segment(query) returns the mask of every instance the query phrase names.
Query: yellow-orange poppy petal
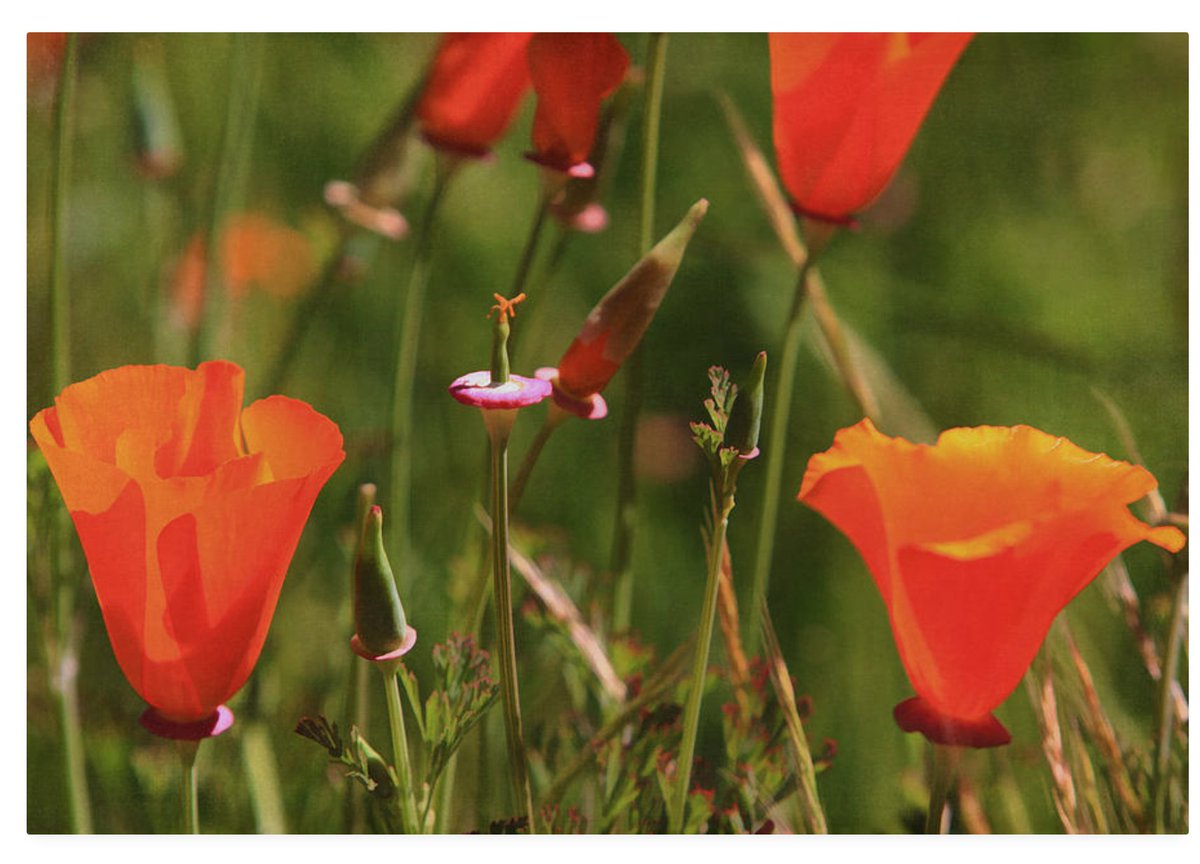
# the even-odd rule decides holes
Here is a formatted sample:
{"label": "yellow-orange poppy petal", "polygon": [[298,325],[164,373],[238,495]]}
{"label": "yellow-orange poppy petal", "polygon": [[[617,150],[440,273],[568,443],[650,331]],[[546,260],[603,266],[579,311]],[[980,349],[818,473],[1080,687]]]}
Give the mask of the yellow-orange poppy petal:
{"label": "yellow-orange poppy petal", "polygon": [[114,465],[117,439],[130,428],[145,428],[164,442],[169,438],[176,418],[176,408],[187,387],[190,370],[162,365],[128,366],[103,372],[89,379],[69,386],[54,402],[63,447],[85,454]]}
{"label": "yellow-orange poppy petal", "polygon": [[886,603],[899,654],[920,701],[897,711],[897,722],[939,740],[956,738],[985,747],[1004,742],[987,716],[1018,684],[1058,612],[1119,552],[1144,539],[1176,552],[1186,539],[1176,528],[1147,526],[1131,514],[1126,506],[1155,488],[1155,480],[1145,469],[1089,452],[1067,441],[1026,426],[948,430],[932,447],[883,436],[866,420],[838,433],[830,450],[811,458],[798,498],[824,515],[849,537],[864,558]]}
{"label": "yellow-orange poppy petal", "polygon": [[248,451],[263,454],[270,467],[273,476],[277,479],[307,476],[327,468],[330,474],[344,457],[342,436],[337,426],[306,403],[283,396],[273,396],[253,403],[243,411],[241,419],[242,430]]}

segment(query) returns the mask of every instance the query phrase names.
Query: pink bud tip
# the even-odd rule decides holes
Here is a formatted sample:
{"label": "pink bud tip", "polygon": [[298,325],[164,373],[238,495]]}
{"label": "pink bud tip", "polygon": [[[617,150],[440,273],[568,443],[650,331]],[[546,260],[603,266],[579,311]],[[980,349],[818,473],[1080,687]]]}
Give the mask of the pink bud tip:
{"label": "pink bud tip", "polygon": [[561,388],[558,384],[558,369],[553,367],[541,367],[534,373],[539,379],[550,382],[552,386],[552,398],[557,406],[574,415],[587,420],[596,420],[604,418],[608,412],[606,401],[598,392],[582,398],[573,396]]}
{"label": "pink bud tip", "polygon": [[404,639],[400,646],[392,651],[381,655],[372,654],[361,642],[357,634],[353,635],[350,641],[351,649],[359,656],[369,661],[383,663],[400,659],[414,647],[417,639],[417,631],[409,624],[405,630]]}

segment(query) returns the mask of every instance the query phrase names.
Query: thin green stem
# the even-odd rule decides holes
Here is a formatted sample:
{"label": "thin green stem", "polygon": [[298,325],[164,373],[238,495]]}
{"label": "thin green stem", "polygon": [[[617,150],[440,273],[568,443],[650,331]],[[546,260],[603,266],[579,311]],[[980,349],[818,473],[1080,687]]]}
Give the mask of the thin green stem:
{"label": "thin green stem", "polygon": [[181,741],[176,742],[182,770],[181,796],[184,828],[182,833],[193,834],[199,834],[197,783],[195,763],[200,741]]}
{"label": "thin green stem", "polygon": [[549,209],[549,205],[552,195],[544,193],[539,195],[536,211],[514,277],[511,289],[508,296],[515,297],[525,290],[536,254],[536,252]]}
{"label": "thin green stem", "polygon": [[[360,659],[355,655],[351,655],[350,681],[348,688],[346,705],[347,727],[356,726],[360,729],[368,729],[369,699],[368,676],[370,671],[368,662]],[[365,798],[363,791],[358,783],[348,782],[345,785],[345,796],[343,804],[343,833],[360,833],[363,823]]]}
{"label": "thin green stem", "polygon": [[528,833],[537,833],[520,706],[511,591],[511,577],[508,551],[507,432],[491,428],[492,464],[492,536],[493,588],[504,710],[515,805],[528,816]]}
{"label": "thin green stem", "polygon": [[400,799],[400,814],[405,833],[410,835],[422,833],[418,820],[413,789],[413,782],[408,750],[406,730],[396,673],[393,669],[381,667],[384,682],[395,766],[397,777],[397,789]]}
{"label": "thin green stem", "polygon": [[58,698],[59,717],[64,746],[64,759],[67,777],[72,829],[74,833],[87,834],[93,830],[86,772],[85,750],[79,709],[77,679],[78,664],[77,655],[77,633],[74,625],[75,615],[74,589],[67,586],[60,581],[58,593],[60,619],[62,623],[59,632],[55,681]]}
{"label": "thin green stem", "polygon": [[[618,441],[618,477],[617,510],[611,559],[611,570],[614,575],[613,630],[618,633],[628,630],[631,623],[633,583],[632,560],[633,537],[636,524],[636,480],[634,474],[634,451],[637,425],[644,389],[643,349],[639,346],[626,363],[626,388]],[[641,172],[639,256],[644,256],[653,246],[656,198],[656,184],[667,43],[667,34],[656,33],[649,36],[641,147]]]}
{"label": "thin green stem", "polygon": [[525,487],[539,456],[553,431],[559,426],[568,415],[552,405],[534,440],[530,444],[523,458],[516,477],[512,483],[509,493],[509,502],[510,514],[516,512],[523,495]]}
{"label": "thin green stem", "polygon": [[50,195],[51,217],[51,251],[50,292],[51,335],[52,399],[70,383],[70,311],[66,255],[68,226],[67,197],[72,159],[74,131],[74,106],[77,72],[78,34],[71,33],[67,36],[54,115],[54,170]]}
{"label": "thin green stem", "polygon": [[[410,507],[413,441],[413,396],[422,317],[430,271],[431,255],[436,216],[454,170],[439,168],[415,240],[412,266],[402,314],[398,316],[396,338],[397,351],[392,406],[392,480],[390,521],[394,548],[399,548],[405,557],[410,555]],[[398,571],[399,591],[403,594],[408,581],[410,568],[401,565]]]}
{"label": "thin green stem", "polygon": [[653,246],[656,199],[656,183],[666,56],[668,35],[663,33],[650,34],[647,52],[647,65],[642,137],[642,163],[639,250],[642,256]]}
{"label": "thin green stem", "polygon": [[945,812],[953,785],[956,771],[957,754],[953,748],[944,745],[932,744],[932,761],[930,781],[930,802],[926,817],[925,834],[945,834],[950,821],[945,818]]}
{"label": "thin green stem", "polygon": [[720,506],[720,513],[715,513],[713,535],[710,539],[708,554],[708,570],[698,638],[695,648],[689,692],[683,716],[683,732],[679,754],[676,764],[676,786],[669,805],[669,833],[678,833],[682,830],[699,722],[700,710],[716,614],[721,562],[729,516],[733,506],[733,499],[727,496]]}
{"label": "thin green stem", "polygon": [[786,434],[792,399],[800,344],[809,270],[807,263],[800,268],[786,330],[774,390],[765,398],[772,417],[765,449],[767,462],[763,496],[759,519],[759,533],[753,574],[750,608],[753,624],[746,632],[748,656],[758,655],[761,636],[760,614],[766,599],[773,554],[785,451]]}
{"label": "thin green stem", "polygon": [[244,181],[253,141],[254,123],[261,77],[262,34],[235,33],[232,37],[230,68],[229,94],[206,237],[204,289],[201,298],[201,311],[191,344],[190,361],[193,366],[216,354],[224,306],[225,278],[221,236],[225,220],[236,204],[237,193]]}
{"label": "thin green stem", "polygon": [[[436,790],[440,797],[435,812],[435,833],[449,833],[453,824],[452,817],[452,809],[455,798],[454,793],[457,772],[458,758],[457,750],[448,760]],[[430,800],[435,798],[431,789]]]}
{"label": "thin green stem", "polygon": [[1166,804],[1170,775],[1170,759],[1174,728],[1175,713],[1173,709],[1172,688],[1177,675],[1183,639],[1184,621],[1184,610],[1187,598],[1188,579],[1186,574],[1177,575],[1162,672],[1159,684],[1157,711],[1157,727],[1152,792],[1152,808],[1155,833],[1163,833],[1166,829]]}
{"label": "thin green stem", "polygon": [[260,834],[287,834],[287,822],[277,763],[267,724],[255,717],[243,722],[241,732],[241,746],[244,771],[250,800],[255,819],[256,831]]}

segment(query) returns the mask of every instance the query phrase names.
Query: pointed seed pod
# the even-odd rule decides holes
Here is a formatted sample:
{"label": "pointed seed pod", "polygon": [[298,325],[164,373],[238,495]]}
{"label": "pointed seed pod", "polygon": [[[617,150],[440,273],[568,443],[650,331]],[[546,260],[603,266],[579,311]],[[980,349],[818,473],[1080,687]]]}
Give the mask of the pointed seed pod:
{"label": "pointed seed pod", "polygon": [[556,391],[577,401],[586,399],[604,388],[626,358],[635,350],[661,303],[679,267],[688,244],[708,208],[708,200],[702,199],[692,206],[682,221],[641,259],[617,285],[606,294],[588,316],[581,330],[560,361]]}
{"label": "pointed seed pod", "polygon": [[758,353],[748,378],[739,390],[733,404],[725,435],[724,445],[735,447],[743,458],[752,458],[758,454],[757,444],[760,430],[763,407],[763,387],[767,358],[766,351]]}
{"label": "pointed seed pod", "polygon": [[408,628],[404,611],[397,591],[394,577],[383,543],[382,525],[383,521],[382,510],[378,505],[370,507],[363,523],[361,543],[355,565],[355,627],[359,641],[366,650],[376,655],[385,655],[400,648],[405,640]]}

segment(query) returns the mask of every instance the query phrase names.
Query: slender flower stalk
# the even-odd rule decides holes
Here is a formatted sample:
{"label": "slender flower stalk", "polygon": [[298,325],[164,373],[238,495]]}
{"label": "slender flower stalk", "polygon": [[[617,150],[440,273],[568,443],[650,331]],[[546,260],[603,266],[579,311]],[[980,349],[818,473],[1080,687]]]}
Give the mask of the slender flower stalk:
{"label": "slender flower stalk", "polygon": [[199,740],[178,740],[175,745],[180,758],[182,775],[181,796],[183,820],[183,832],[187,834],[199,834],[198,800],[197,791],[197,778],[195,765],[199,744]]}
{"label": "slender flower stalk", "polygon": [[528,480],[545,445],[554,431],[572,415],[555,405],[551,405],[544,421],[527,449],[512,485],[509,494],[510,513],[515,513],[518,509]]}
{"label": "slender flower stalk", "polygon": [[446,191],[459,163],[458,157],[440,155],[432,192],[417,230],[411,271],[402,314],[397,317],[396,326],[397,355],[393,386],[392,419],[392,475],[391,508],[392,538],[405,555],[409,551],[410,508],[413,440],[413,394],[422,318],[430,271],[432,244],[436,218]]}
{"label": "slender flower stalk", "polygon": [[722,563],[729,516],[735,504],[736,479],[742,468],[757,455],[763,402],[763,384],[766,368],[766,353],[757,356],[748,381],[740,391],[730,381],[727,371],[716,366],[709,370],[712,397],[704,402],[713,425],[695,423],[691,425],[695,441],[708,458],[712,474],[710,490],[712,529],[708,542],[707,576],[701,616],[691,672],[690,688],[684,710],[682,739],[676,765],[676,782],[667,803],[669,833],[679,833],[683,827],[708,661],[715,622]]}
{"label": "slender flower stalk", "polygon": [[397,780],[397,791],[400,797],[401,819],[406,834],[422,834],[421,826],[417,816],[403,710],[399,696],[397,673],[394,669],[386,670],[380,668],[383,675]]}
{"label": "slender flower stalk", "polygon": [[[494,333],[491,368],[459,376],[448,389],[459,403],[480,408],[491,445],[493,590],[507,742],[515,805],[526,815],[528,833],[537,833],[519,697],[509,558],[509,517],[507,451],[510,434],[519,409],[540,402],[550,395],[551,383],[539,378],[529,378],[511,373],[507,347],[511,330],[509,321],[515,314],[515,306],[525,299],[523,293],[509,300],[496,293]],[[486,591],[476,610],[480,616],[486,600]]]}
{"label": "slender flower stalk", "polygon": [[488,423],[492,450],[492,535],[493,589],[497,619],[496,623],[510,764],[516,804],[527,815],[529,834],[537,833],[520,706],[511,592],[511,578],[508,550],[507,452],[508,434],[501,424]]}
{"label": "slender flower stalk", "polygon": [[55,171],[52,176],[51,205],[51,261],[50,286],[52,395],[61,392],[70,382],[70,306],[67,281],[66,253],[68,221],[66,201],[71,169],[74,132],[74,107],[77,72],[78,34],[70,33],[67,37],[54,116]]}
{"label": "slender flower stalk", "polygon": [[[634,445],[644,386],[643,352],[635,350],[629,361],[624,407],[618,436],[618,479],[617,510],[610,567],[614,576],[613,627],[615,632],[627,631],[631,622],[633,580],[632,553],[636,511],[636,481],[634,475]],[[653,243],[656,197],[656,185],[662,101],[668,35],[663,33],[650,34],[647,52],[647,74],[642,126],[639,253],[645,255]]]}
{"label": "slender flower stalk", "polygon": [[693,657],[690,679],[691,683],[683,717],[683,733],[676,767],[677,779],[670,805],[668,829],[670,833],[679,833],[682,829],[685,807],[698,731],[700,710],[715,619],[722,553],[730,513],[733,507],[733,500],[731,496],[720,503],[715,514],[714,530],[709,540],[707,575],[698,639]]}
{"label": "slender flower stalk", "polygon": [[[352,658],[343,715],[346,721],[346,729],[356,725],[359,729],[368,729],[369,692],[368,688],[368,664]],[[377,488],[372,482],[359,485],[355,523],[356,537],[350,572],[351,616],[354,612],[353,603],[357,564],[362,553],[364,529],[371,509],[375,504]],[[363,796],[358,784],[346,783],[343,814],[343,833],[355,833],[361,824],[363,813]]]}
{"label": "slender flower stalk", "polygon": [[222,283],[224,273],[221,238],[226,217],[235,208],[237,196],[249,164],[261,78],[262,34],[235,33],[232,38],[230,87],[207,234],[204,286],[201,313],[193,335],[190,352],[190,366],[216,356],[218,330],[222,321],[225,287]]}
{"label": "slender flower stalk", "polygon": [[746,650],[751,657],[758,653],[761,636],[761,610],[766,602],[780,500],[787,431],[802,333],[803,313],[808,295],[807,286],[810,270],[811,255],[800,268],[782,345],[779,366],[780,371],[770,392],[771,420],[766,443],[767,463],[759,516],[759,530],[752,579],[750,613],[754,620],[746,635]]}
{"label": "slender flower stalk", "polygon": [[[76,833],[92,833],[92,822],[81,721],[78,702],[75,609],[76,589],[63,572],[73,558],[65,542],[67,531],[61,513],[51,523],[54,532],[48,541],[54,551],[51,576],[57,620],[55,643],[46,655],[51,658],[51,690],[57,693],[61,734],[72,830]],[[51,381],[52,395],[61,392],[70,382],[71,355],[69,286],[67,276],[68,190],[72,160],[74,133],[74,109],[78,59],[78,33],[69,33],[66,38],[54,115],[54,170],[50,197],[51,215],[50,327]]]}
{"label": "slender flower stalk", "polygon": [[931,756],[932,760],[930,779],[930,802],[926,817],[925,834],[940,834],[947,833],[950,820],[946,812],[957,771],[959,753],[957,747],[939,744],[931,744],[932,752]]}

